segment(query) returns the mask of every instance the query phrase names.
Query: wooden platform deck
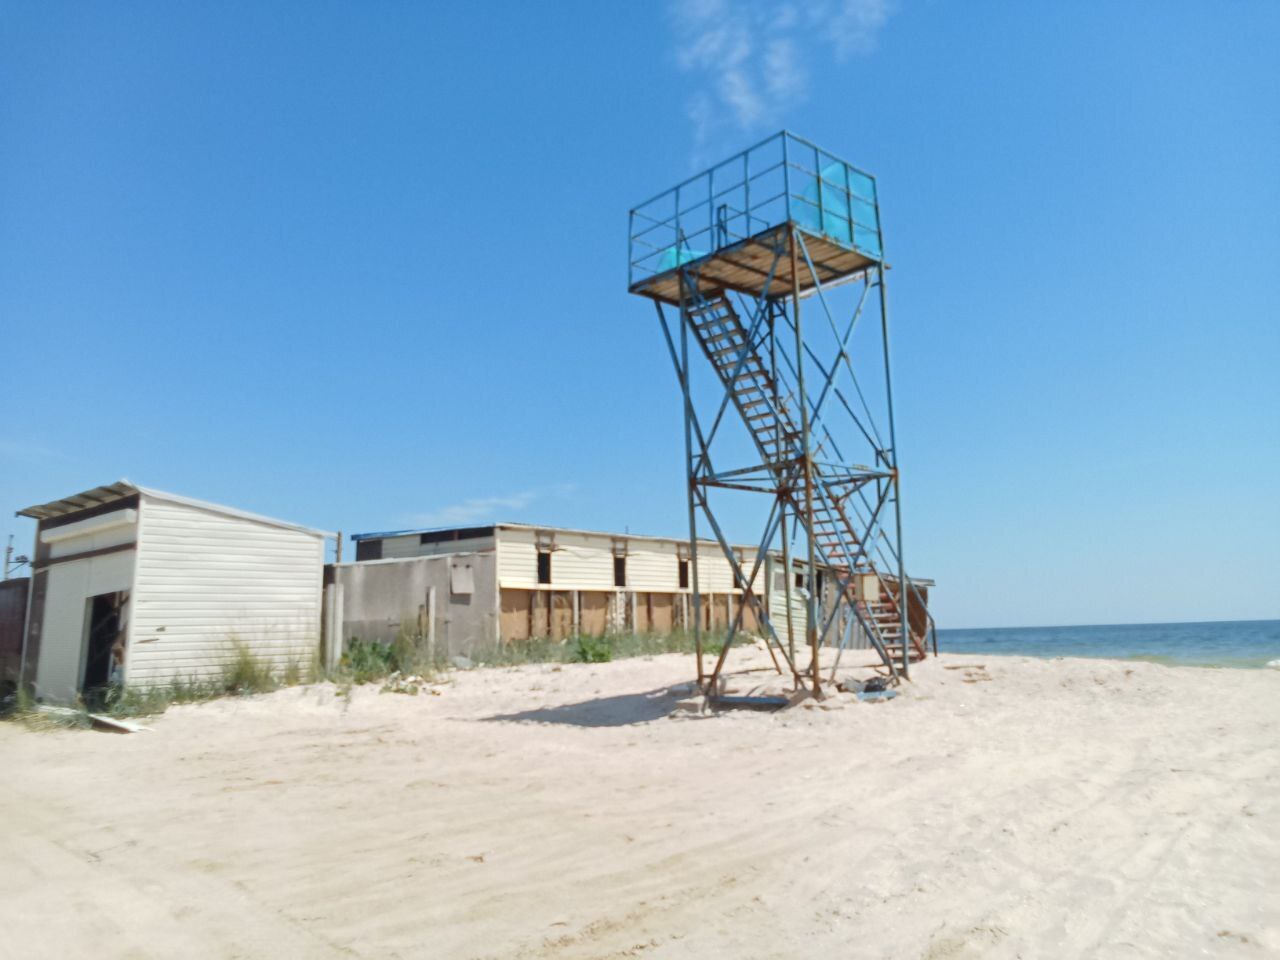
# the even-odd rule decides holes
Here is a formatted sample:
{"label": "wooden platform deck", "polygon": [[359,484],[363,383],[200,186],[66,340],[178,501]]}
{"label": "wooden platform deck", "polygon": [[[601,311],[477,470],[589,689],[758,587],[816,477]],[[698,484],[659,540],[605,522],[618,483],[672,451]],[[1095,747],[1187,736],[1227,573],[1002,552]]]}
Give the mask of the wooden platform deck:
{"label": "wooden platform deck", "polygon": [[[787,223],[783,224],[684,264],[683,268],[697,277],[700,292],[710,293],[728,289],[759,297],[767,284],[770,299],[791,295],[793,287]],[[877,264],[875,259],[828,238],[798,228],[820,282],[825,285],[861,272]],[[630,292],[675,305],[680,302],[680,268],[673,269],[632,283]],[[799,289],[802,296],[816,285],[802,251],[797,250]],[[774,267],[775,251],[780,248],[783,253]]]}

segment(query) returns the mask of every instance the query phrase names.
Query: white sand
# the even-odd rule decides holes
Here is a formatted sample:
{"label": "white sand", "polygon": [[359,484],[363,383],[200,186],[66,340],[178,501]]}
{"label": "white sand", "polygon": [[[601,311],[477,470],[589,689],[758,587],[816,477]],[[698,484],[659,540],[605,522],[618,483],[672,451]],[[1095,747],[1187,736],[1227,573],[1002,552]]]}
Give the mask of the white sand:
{"label": "white sand", "polygon": [[[34,732],[0,723],[0,957],[270,957],[455,958],[520,957],[1259,957],[1280,955],[1280,676],[1273,671],[1174,669],[1143,663],[946,656],[919,667],[913,688],[893,703],[692,718],[671,718],[669,687],[689,679],[690,657],[459,673],[441,696],[408,697],[358,689],[348,707],[326,686],[171,710],[147,733]],[[942,668],[983,662],[986,673]]]}

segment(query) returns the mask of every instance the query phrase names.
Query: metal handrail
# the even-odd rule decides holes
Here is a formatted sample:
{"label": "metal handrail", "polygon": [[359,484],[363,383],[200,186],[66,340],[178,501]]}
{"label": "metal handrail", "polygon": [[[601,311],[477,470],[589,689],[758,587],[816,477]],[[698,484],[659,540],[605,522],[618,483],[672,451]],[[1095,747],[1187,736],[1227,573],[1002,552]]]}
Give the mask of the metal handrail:
{"label": "metal handrail", "polygon": [[[647,260],[671,248],[682,233],[686,240],[708,234],[724,239],[721,246],[747,239],[758,221],[763,230],[797,220],[797,208],[816,212],[819,232],[826,234],[827,219],[834,215],[849,235],[831,238],[862,250],[859,230],[871,229],[877,239],[875,255],[879,256],[879,231],[876,177],[805,139],[783,130],[651,197],[631,210],[628,283],[633,286],[640,271],[644,280],[661,272]],[[782,191],[771,190],[764,200],[752,196],[753,188],[764,179],[781,173]],[[740,192],[744,200],[731,217],[718,216],[717,208],[726,205],[717,201]],[[792,170],[797,172],[816,187],[817,201],[794,190]],[[673,241],[659,246],[644,239],[659,231],[669,231]],[[870,227],[857,227],[865,218],[853,214],[858,204],[868,207]],[[833,212],[827,201],[832,195],[843,201],[846,213]],[[672,214],[654,216],[654,206],[671,202]],[[747,234],[732,229],[730,222],[745,218]],[[697,200],[687,201],[681,196],[697,185]],[[764,168],[752,170],[752,160],[768,159]],[[833,178],[824,171],[837,164],[841,173]],[[637,256],[637,245],[654,252]],[[805,158],[811,154],[812,168]],[[861,178],[856,189],[854,177]]]}
{"label": "metal handrail", "polygon": [[[844,537],[837,531],[842,548],[854,557],[861,556],[866,558],[877,581],[884,589],[887,596],[893,597],[886,578],[880,569],[880,565],[890,569],[896,565],[884,552],[882,541],[887,542],[883,531],[869,529],[870,542],[858,541],[862,548],[856,555],[852,554],[843,543]],[[933,645],[936,654],[936,623],[922,595],[908,576],[906,584],[900,587],[899,597],[909,588],[925,614],[928,626],[921,637],[922,643],[931,633],[933,637]],[[784,364],[776,370],[780,388],[785,386],[788,391],[794,391],[794,386],[789,383],[785,374],[788,369],[794,376],[795,372],[788,352],[784,350],[781,353]],[[826,441],[830,443],[839,455],[839,448],[827,425],[820,423],[818,427]],[[846,499],[861,524],[864,520],[855,503],[851,500]],[[897,552],[889,542],[889,549],[895,562],[897,558]],[[818,489],[823,490],[821,497],[826,498],[825,484],[819,484]],[[910,638],[904,637],[902,642],[907,643]],[[815,363],[818,358],[812,357]],[[870,505],[864,503],[870,510]],[[896,598],[894,604],[899,602]]]}

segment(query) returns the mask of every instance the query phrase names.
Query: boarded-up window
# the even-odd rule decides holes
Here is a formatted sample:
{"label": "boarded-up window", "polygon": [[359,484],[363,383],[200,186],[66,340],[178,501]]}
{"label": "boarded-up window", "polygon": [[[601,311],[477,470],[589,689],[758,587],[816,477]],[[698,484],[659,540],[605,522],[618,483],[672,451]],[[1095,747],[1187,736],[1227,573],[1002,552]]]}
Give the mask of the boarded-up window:
{"label": "boarded-up window", "polygon": [[471,564],[454,563],[451,567],[451,593],[457,595],[471,595],[474,591],[474,573]]}
{"label": "boarded-up window", "polygon": [[678,562],[678,584],[680,589],[687,589],[689,586],[689,561],[681,558]]}
{"label": "boarded-up window", "polygon": [[626,587],[626,556],[614,556],[614,583],[615,587]]}
{"label": "boarded-up window", "polygon": [[551,553],[548,551],[538,551],[537,556],[537,582],[540,584],[550,584],[552,579],[551,568]]}
{"label": "boarded-up window", "polygon": [[356,561],[378,560],[382,558],[382,539],[373,539],[371,540],[360,540],[356,541]]}

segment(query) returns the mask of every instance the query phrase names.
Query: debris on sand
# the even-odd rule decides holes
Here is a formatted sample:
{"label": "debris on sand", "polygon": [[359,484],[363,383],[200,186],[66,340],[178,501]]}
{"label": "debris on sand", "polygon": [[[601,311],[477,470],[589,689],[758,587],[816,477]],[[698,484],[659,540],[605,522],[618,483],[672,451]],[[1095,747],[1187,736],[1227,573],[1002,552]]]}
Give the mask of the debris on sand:
{"label": "debris on sand", "polygon": [[415,696],[425,688],[432,695],[440,695],[440,690],[426,687],[431,681],[419,675],[404,675],[397,671],[389,675],[383,685],[380,692],[385,693],[401,693]]}

